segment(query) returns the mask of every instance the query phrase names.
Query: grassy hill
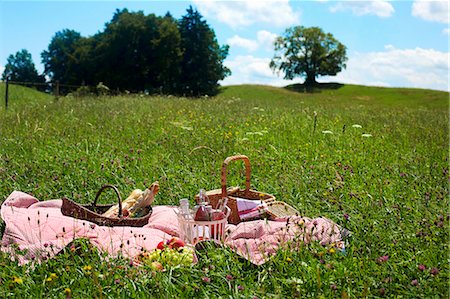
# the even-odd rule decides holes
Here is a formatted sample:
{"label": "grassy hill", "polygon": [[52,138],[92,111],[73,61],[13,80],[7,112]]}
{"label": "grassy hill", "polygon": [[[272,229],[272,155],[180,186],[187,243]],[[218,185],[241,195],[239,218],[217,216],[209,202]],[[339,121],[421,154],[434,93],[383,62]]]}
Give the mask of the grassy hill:
{"label": "grassy hill", "polygon": [[[22,297],[40,296],[62,297],[65,288],[70,288],[74,298],[89,296],[134,297],[228,297],[239,298],[346,297],[353,298],[387,296],[411,298],[418,297],[448,297],[448,252],[449,226],[448,199],[449,93],[428,90],[347,85],[305,93],[297,86],[286,88],[253,85],[225,86],[217,97],[192,99],[161,96],[130,95],[114,97],[60,98],[57,102],[50,96],[20,87],[12,87],[9,111],[0,104],[0,199],[5,199],[14,189],[28,192],[43,200],[65,196],[80,202],[90,202],[100,186],[106,183],[114,184],[125,194],[159,180],[162,187],[154,204],[177,204],[180,198],[193,198],[200,188],[208,190],[220,188],[220,167],[225,157],[237,154],[247,154],[252,164],[251,188],[270,193],[293,206],[307,217],[325,216],[353,232],[344,254],[336,254],[317,244],[294,251],[282,250],[266,265],[255,267],[239,259],[228,249],[215,250],[207,257],[200,255],[199,265],[154,274],[147,266],[136,270],[119,260],[103,263],[96,253],[88,250],[79,258],[69,253],[29,270],[10,261],[6,254],[1,255],[0,295]],[[243,167],[238,162],[230,165],[228,185],[243,185]],[[49,273],[57,273],[58,284],[45,283]],[[89,265],[93,267],[88,276],[82,268]],[[24,282],[15,284],[14,277],[20,277]],[[110,271],[111,266],[120,265],[120,270]],[[389,256],[387,262],[380,262],[379,257]],[[211,278],[210,283],[205,283],[203,277]],[[223,278],[232,274],[232,281]],[[0,84],[0,96],[5,93]],[[120,278],[120,285],[113,283]]]}

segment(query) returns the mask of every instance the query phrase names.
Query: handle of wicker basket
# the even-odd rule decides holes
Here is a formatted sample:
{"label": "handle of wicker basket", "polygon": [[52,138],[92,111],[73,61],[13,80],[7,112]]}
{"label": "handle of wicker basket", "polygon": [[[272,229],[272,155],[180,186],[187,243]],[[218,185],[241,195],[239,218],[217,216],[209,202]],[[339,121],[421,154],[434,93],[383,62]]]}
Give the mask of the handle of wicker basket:
{"label": "handle of wicker basket", "polygon": [[122,218],[122,201],[119,190],[113,185],[106,184],[108,185],[104,185],[100,188],[95,197],[93,204],[94,208],[97,204],[97,202],[98,198],[103,191],[108,188],[110,188],[114,190],[118,198],[119,205],[118,206],[118,217],[121,218]]}
{"label": "handle of wicker basket", "polygon": [[245,164],[246,173],[245,192],[248,192],[250,188],[250,183],[251,167],[250,162],[248,157],[244,155],[237,155],[235,156],[227,157],[224,161],[222,165],[221,178],[222,194],[222,198],[228,197],[227,196],[227,169],[228,165],[231,161],[238,160],[243,160]]}

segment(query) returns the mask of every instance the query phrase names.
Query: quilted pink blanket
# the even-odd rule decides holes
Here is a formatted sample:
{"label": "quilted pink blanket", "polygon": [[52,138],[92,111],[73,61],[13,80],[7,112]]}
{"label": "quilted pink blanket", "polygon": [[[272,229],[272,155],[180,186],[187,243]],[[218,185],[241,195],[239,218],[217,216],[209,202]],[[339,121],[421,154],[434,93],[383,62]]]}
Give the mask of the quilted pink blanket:
{"label": "quilted pink blanket", "polygon": [[[79,238],[86,238],[100,250],[106,252],[111,256],[121,255],[132,258],[136,256],[144,249],[149,251],[155,249],[158,243],[179,235],[179,229],[174,206],[155,206],[148,223],[142,227],[109,227],[99,226],[90,222],[76,219],[62,215],[61,210],[62,200],[55,200],[39,201],[32,196],[15,190],[5,201],[1,207],[0,215],[6,224],[1,250],[8,253],[22,264],[32,261],[40,262],[52,257],[73,240]],[[230,225],[226,228],[229,233],[224,243],[237,253],[255,264],[262,264],[282,246],[293,242],[297,244],[318,241],[322,244],[338,243],[342,240],[340,227],[329,220],[324,218],[311,219],[303,217],[293,217],[288,220],[284,219],[273,221],[260,220],[240,223],[238,226]],[[20,250],[26,249],[24,254],[17,255],[16,250],[12,244],[16,244]]]}

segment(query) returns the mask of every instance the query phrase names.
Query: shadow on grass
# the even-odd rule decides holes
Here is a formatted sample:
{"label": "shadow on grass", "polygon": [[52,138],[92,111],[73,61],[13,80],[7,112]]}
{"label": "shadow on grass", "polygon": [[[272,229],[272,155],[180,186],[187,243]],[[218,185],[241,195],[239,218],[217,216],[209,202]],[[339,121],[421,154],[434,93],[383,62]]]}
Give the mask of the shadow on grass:
{"label": "shadow on grass", "polygon": [[317,83],[313,85],[307,85],[298,83],[296,84],[292,84],[285,87],[284,88],[291,91],[306,93],[319,93],[323,90],[339,89],[340,88],[344,86],[344,84],[332,82],[328,83]]}

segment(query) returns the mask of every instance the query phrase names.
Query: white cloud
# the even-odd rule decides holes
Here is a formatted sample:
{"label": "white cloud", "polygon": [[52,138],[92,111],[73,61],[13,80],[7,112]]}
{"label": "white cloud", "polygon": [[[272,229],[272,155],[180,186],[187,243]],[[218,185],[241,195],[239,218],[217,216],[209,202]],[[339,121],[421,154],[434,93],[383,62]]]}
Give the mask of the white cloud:
{"label": "white cloud", "polygon": [[421,0],[419,1],[415,0],[412,6],[412,15],[419,18],[429,21],[433,21],[443,23],[450,23],[449,8],[450,5],[448,1],[440,0],[435,1],[425,0]]}
{"label": "white cloud", "polygon": [[331,12],[336,12],[345,11],[349,10],[356,15],[360,16],[365,15],[374,15],[380,17],[390,17],[394,12],[394,8],[390,2],[386,0],[376,0],[372,1],[342,1],[329,8]]}
{"label": "white cloud", "polygon": [[[431,49],[416,48],[412,49],[398,49],[388,44],[383,51],[351,54],[347,63],[347,68],[336,76],[330,77],[318,77],[319,82],[335,82],[361,85],[395,87],[408,87],[423,88],[450,91],[448,83],[450,64],[448,60],[450,53],[442,52]],[[220,83],[224,85],[253,84],[263,84],[275,86],[285,86],[290,84],[303,82],[303,78],[297,78],[291,81],[282,79],[282,73],[279,78],[269,67],[270,58],[260,58],[248,55],[226,60],[225,65],[231,69],[232,75]]]}
{"label": "white cloud", "polygon": [[433,89],[449,91],[449,74],[450,64],[448,58],[450,53],[442,52],[431,49],[424,49],[420,48],[410,49],[397,49],[390,45],[385,47],[386,51],[363,53],[356,53],[348,58],[347,69],[338,74],[336,77],[332,77],[332,81],[355,84],[384,86],[399,87],[409,87]]}
{"label": "white cloud", "polygon": [[263,23],[278,27],[284,27],[293,25],[299,23],[299,13],[293,11],[292,7],[289,4],[289,0],[270,0],[260,1],[256,0],[234,1],[197,0],[193,1],[203,16],[210,18],[214,18],[221,22],[226,24],[233,28],[251,25],[255,23]]}
{"label": "white cloud", "polygon": [[257,39],[260,45],[264,47],[267,50],[273,50],[274,48],[274,42],[277,36],[278,35],[265,30],[261,30],[257,32]]}
{"label": "white cloud", "polygon": [[265,30],[261,30],[256,33],[256,40],[249,39],[243,38],[237,35],[235,35],[227,40],[227,44],[233,47],[240,47],[245,49],[250,52],[253,52],[257,50],[261,47],[268,51],[272,51],[274,48],[273,44],[275,39],[278,35]]}
{"label": "white cloud", "polygon": [[232,71],[232,75],[221,82],[222,85],[256,84],[263,84],[277,86],[284,86],[292,83],[293,82],[284,80],[276,76],[269,67],[270,58],[260,58],[249,55],[241,55],[231,60],[229,59],[223,63]]}
{"label": "white cloud", "polygon": [[231,46],[232,47],[240,47],[245,49],[249,51],[250,52],[256,51],[257,50],[259,46],[257,42],[254,40],[246,39],[241,37],[237,35],[234,35],[234,36],[228,39],[227,40],[227,44]]}

